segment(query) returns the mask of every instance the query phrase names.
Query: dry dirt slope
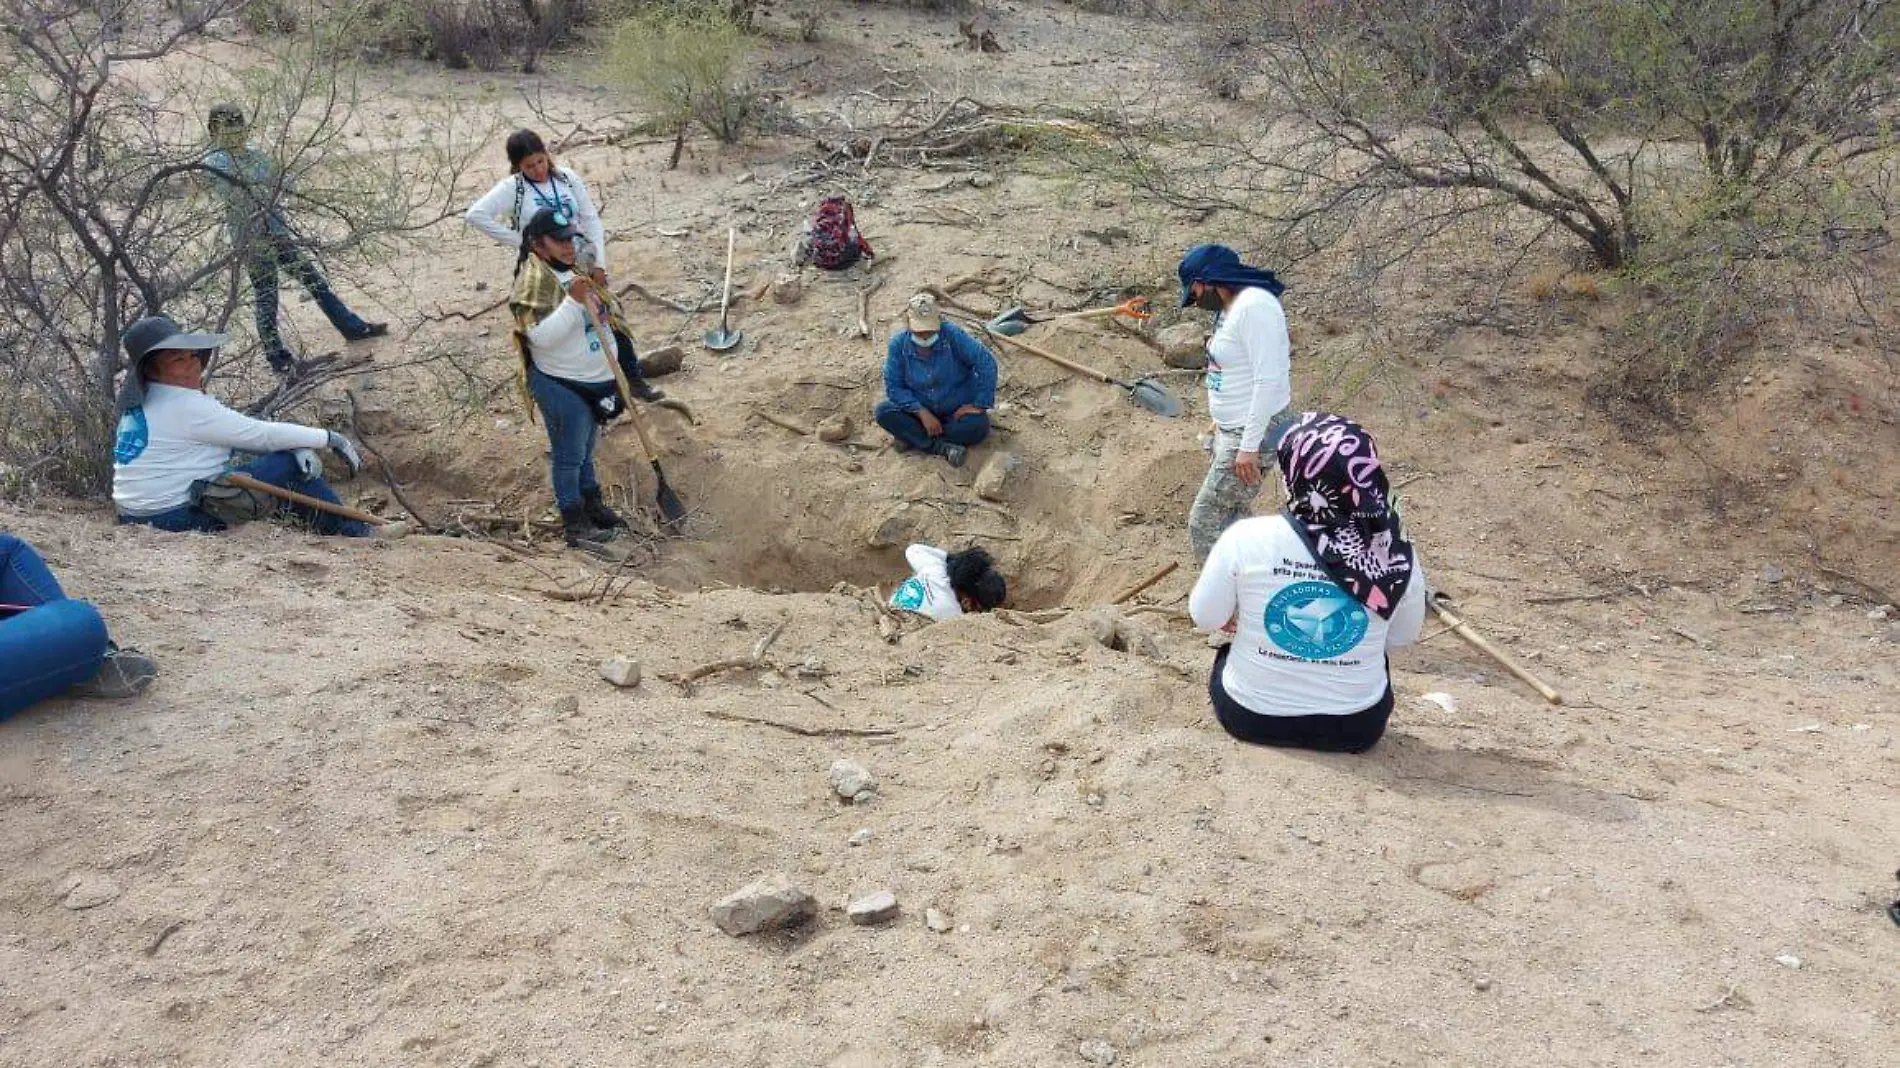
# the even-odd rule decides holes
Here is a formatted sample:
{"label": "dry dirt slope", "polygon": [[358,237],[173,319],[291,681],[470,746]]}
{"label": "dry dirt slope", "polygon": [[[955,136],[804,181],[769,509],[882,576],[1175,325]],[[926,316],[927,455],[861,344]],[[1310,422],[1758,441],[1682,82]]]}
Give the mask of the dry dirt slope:
{"label": "dry dirt slope", "polygon": [[[1878,483],[1891,425],[1832,421],[1804,439],[1769,420],[1866,369],[1815,354],[1763,381],[1698,447],[1754,481],[1701,494],[1710,473],[1674,447],[1630,446],[1579,404],[1581,339],[1559,333],[1527,355],[1491,336],[1460,337],[1441,354],[1399,356],[1355,404],[1412,484],[1407,509],[1436,583],[1459,591],[1487,630],[1559,682],[1573,703],[1550,710],[1445,636],[1396,657],[1401,713],[1381,749],[1354,759],[1247,750],[1221,736],[1204,709],[1205,646],[1152,617],[1161,657],[1109,652],[1067,625],[961,620],[885,645],[860,600],[715,588],[721,581],[807,590],[896,578],[896,553],[862,543],[901,504],[920,538],[995,535],[1021,591],[1039,603],[1089,603],[1182,551],[1179,519],[1200,464],[1183,425],[1135,418],[1107,391],[1008,360],[1009,444],[1030,460],[1009,517],[970,502],[968,479],[926,462],[797,443],[747,417],[737,398],[808,419],[835,405],[864,415],[871,392],[797,383],[862,380],[876,352],[848,338],[849,284],[817,286],[799,307],[745,309],[750,347],[727,364],[696,357],[669,385],[707,415],[700,428],[663,420],[670,470],[702,512],[696,540],[672,545],[619,605],[598,609],[542,596],[585,565],[462,543],[339,544],[259,528],[212,540],[111,528],[96,511],[0,512],[168,673],[135,705],[54,702],[0,728],[0,1065],[1077,1065],[1083,1041],[1112,1043],[1122,1064],[1878,1065],[1900,1055],[1900,932],[1879,912],[1900,854],[1893,627],[1805,557],[1810,529],[1771,510],[1781,482],[1847,532],[1824,545],[1837,565],[1880,582],[1895,529]],[[850,182],[899,256],[878,313],[909,288],[995,261],[1021,296],[1083,298],[1102,276],[1162,278],[1170,251],[1206,234],[1038,174],[931,193],[935,176],[882,171]],[[580,155],[642,280],[685,294],[715,271],[727,220],[740,222],[743,270],[767,271],[799,206],[756,193],[798,173],[782,142],[733,158],[697,151],[686,187],[655,172],[656,147]],[[503,399],[460,438],[430,424],[430,397],[395,375],[359,384],[385,446],[433,504],[470,493],[544,504],[536,438]],[[1043,52],[991,61],[917,50],[942,24],[867,8],[866,53],[952,78],[1007,63],[985,84],[1029,99],[1151,63],[1138,48],[1080,69],[1048,65],[1097,50],[1120,24],[1025,8]],[[714,930],[706,906],[744,881],[776,869],[835,907],[859,891],[895,890],[906,914],[887,929],[854,928],[833,910],[795,938],[737,941]],[[781,658],[822,660],[823,678],[731,675],[686,696],[654,675],[743,650],[782,619]],[[424,268],[431,309],[503,271],[492,248],[454,235]],[[883,783],[872,806],[845,809],[827,797],[824,770],[841,755],[861,760]],[[1075,252],[1069,237],[1107,212],[1138,219],[1139,248]],[[706,711],[821,726],[897,727],[887,739],[813,739],[706,716]],[[625,652],[647,664],[641,689],[615,693],[594,677],[600,659]],[[937,201],[1008,222],[975,230],[918,222]],[[444,324],[414,340],[466,346],[500,368],[492,338]],[[1142,366],[1139,348],[1082,349],[1120,371]],[[710,324],[655,320],[643,343]],[[1335,388],[1303,357],[1302,396]],[[955,920],[945,935],[923,928],[927,906]],[[1155,591],[1167,603],[1187,589],[1185,570]],[[441,80],[491,104],[480,79]],[[1417,700],[1451,692],[1454,714]]]}
{"label": "dry dirt slope", "polygon": [[[1547,710],[1458,649],[1434,643],[1399,658],[1401,715],[1387,743],[1365,759],[1307,756],[1239,748],[1212,727],[1197,676],[1207,651],[1187,635],[1165,634],[1159,660],[1105,650],[1067,629],[967,619],[882,645],[862,604],[836,595],[634,591],[618,610],[550,602],[528,593],[542,577],[476,546],[339,544],[257,529],[224,539],[178,539],[71,518],[7,517],[169,671],[136,705],[54,702],[8,725],[0,762],[6,939],[0,955],[0,1064],[1066,1064],[1084,1040],[1108,1040],[1128,1064],[1881,1064],[1893,1053],[1900,933],[1878,911],[1895,834],[1892,658],[1871,658],[1863,613],[1807,609],[1768,619],[1707,609],[1698,593],[1512,620],[1582,707]],[[785,870],[830,907],[868,889],[894,889],[907,911],[891,928],[857,929],[831,911],[794,939],[732,940],[710,925],[709,902],[766,870]],[[822,659],[826,678],[728,677],[688,697],[650,676],[744,648],[782,618],[786,660]],[[823,770],[838,756],[856,757],[883,780],[876,803],[844,809],[827,796]],[[712,710],[811,726],[898,727],[891,739],[808,739],[706,716]],[[1614,634],[1630,610],[1665,616],[1722,651],[1704,651],[1647,624],[1585,649],[1564,644],[1575,633]],[[613,692],[592,676],[601,657],[631,650],[649,665],[638,692]],[[926,906],[954,917],[951,934],[923,928]],[[1456,695],[1454,715],[1416,700],[1426,690]]]}

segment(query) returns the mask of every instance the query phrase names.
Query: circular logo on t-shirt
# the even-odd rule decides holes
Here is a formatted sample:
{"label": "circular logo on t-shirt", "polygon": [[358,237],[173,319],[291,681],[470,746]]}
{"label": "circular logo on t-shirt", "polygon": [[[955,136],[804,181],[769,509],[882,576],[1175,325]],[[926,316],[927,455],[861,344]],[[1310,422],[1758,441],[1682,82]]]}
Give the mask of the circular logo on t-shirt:
{"label": "circular logo on t-shirt", "polygon": [[920,611],[927,600],[927,591],[922,581],[914,576],[904,580],[893,594],[891,603],[895,608],[912,611]]}
{"label": "circular logo on t-shirt", "polygon": [[1365,637],[1369,621],[1365,607],[1335,584],[1321,581],[1303,581],[1287,586],[1271,599],[1264,612],[1265,629],[1272,643],[1294,656],[1308,660],[1332,659],[1349,651]]}

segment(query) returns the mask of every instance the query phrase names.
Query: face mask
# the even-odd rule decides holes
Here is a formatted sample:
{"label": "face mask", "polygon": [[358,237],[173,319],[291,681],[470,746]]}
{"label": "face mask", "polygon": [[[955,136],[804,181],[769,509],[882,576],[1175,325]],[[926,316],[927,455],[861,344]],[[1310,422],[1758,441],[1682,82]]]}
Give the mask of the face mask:
{"label": "face mask", "polygon": [[1218,290],[1211,286],[1206,286],[1195,299],[1194,303],[1197,308],[1204,310],[1218,312],[1224,308]]}
{"label": "face mask", "polygon": [[939,336],[935,333],[924,334],[912,333],[912,339],[916,346],[923,349],[927,349],[932,347]]}

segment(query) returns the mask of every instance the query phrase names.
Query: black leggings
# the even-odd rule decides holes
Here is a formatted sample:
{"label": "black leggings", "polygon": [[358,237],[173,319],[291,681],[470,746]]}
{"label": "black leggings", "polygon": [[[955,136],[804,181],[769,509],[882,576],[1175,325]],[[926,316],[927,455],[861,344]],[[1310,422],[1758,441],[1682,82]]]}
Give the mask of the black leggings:
{"label": "black leggings", "polygon": [[1207,685],[1218,720],[1226,731],[1235,738],[1254,744],[1334,752],[1360,753],[1373,748],[1384,732],[1394,701],[1389,681],[1381,700],[1367,710],[1347,715],[1310,715],[1298,716],[1264,715],[1249,710],[1233,699],[1224,688],[1222,676],[1232,645],[1219,649]]}

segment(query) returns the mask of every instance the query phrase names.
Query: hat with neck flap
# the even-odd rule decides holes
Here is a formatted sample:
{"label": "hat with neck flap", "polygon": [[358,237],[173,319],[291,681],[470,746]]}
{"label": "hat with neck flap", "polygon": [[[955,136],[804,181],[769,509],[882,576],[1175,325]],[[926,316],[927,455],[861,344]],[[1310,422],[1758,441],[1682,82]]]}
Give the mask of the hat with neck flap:
{"label": "hat with neck flap", "polygon": [[183,332],[171,318],[159,314],[140,319],[122,333],[121,341],[129,362],[117,398],[117,409],[121,412],[142,405],[145,395],[144,378],[148,359],[157,353],[168,350],[189,350],[209,353],[223,346],[228,340],[227,334]]}

